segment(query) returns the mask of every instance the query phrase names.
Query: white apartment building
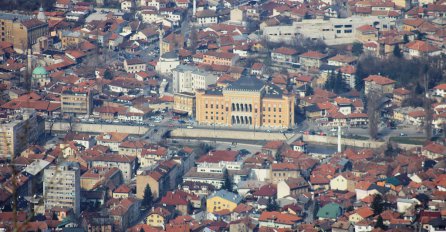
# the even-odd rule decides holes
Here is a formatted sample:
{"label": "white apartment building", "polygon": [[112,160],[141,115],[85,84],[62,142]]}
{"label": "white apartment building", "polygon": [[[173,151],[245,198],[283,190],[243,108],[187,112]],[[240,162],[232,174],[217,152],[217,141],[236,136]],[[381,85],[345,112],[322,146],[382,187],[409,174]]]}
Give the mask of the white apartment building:
{"label": "white apartment building", "polygon": [[348,18],[330,18],[329,20],[317,19],[303,20],[303,21],[294,23],[294,26],[296,26],[299,34],[311,39],[320,39],[324,41],[327,45],[332,45],[353,43],[355,40],[356,28],[357,28],[363,25],[370,25],[380,30],[388,30],[395,26],[395,20],[390,18],[383,18],[376,16],[369,16],[365,17],[359,16],[353,16]]}
{"label": "white apartment building", "polygon": [[194,66],[184,65],[178,65],[173,71],[173,93],[195,93],[196,90],[201,89],[207,89],[209,85],[215,84],[218,78],[214,75],[205,71],[203,71]]}
{"label": "white apartment building", "polygon": [[299,22],[295,22],[291,25],[283,25],[267,27],[263,28],[263,35],[267,37],[269,40],[277,42],[280,41],[292,41],[297,35],[301,35],[307,38],[314,39],[314,40],[319,39],[323,40],[328,45],[333,45],[353,43],[355,40],[356,27],[357,28],[363,25],[370,25],[381,30],[388,30],[395,26],[395,20],[390,18],[374,16],[368,16],[364,17],[360,16],[354,16],[347,18],[329,18],[328,20],[320,19],[313,19],[303,20]]}
{"label": "white apartment building", "polygon": [[43,184],[44,205],[46,210],[49,210],[55,207],[60,207],[69,209],[73,209],[73,212],[78,216],[80,212],[80,168],[78,163],[70,162],[64,162],[63,164],[51,166],[44,171]]}

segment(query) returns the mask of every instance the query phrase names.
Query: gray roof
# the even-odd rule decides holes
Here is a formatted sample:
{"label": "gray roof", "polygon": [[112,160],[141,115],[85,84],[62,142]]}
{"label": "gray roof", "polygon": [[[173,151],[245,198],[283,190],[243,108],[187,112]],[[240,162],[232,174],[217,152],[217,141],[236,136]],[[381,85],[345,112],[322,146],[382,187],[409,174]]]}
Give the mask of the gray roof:
{"label": "gray roof", "polygon": [[264,97],[269,98],[282,98],[283,92],[278,86],[271,84],[270,84],[265,87],[265,93]]}
{"label": "gray roof", "polygon": [[208,198],[219,197],[220,197],[227,200],[235,203],[238,204],[242,201],[242,197],[240,196],[241,195],[235,194],[226,190],[220,190],[216,192],[215,192],[208,197]]}
{"label": "gray roof", "polygon": [[167,59],[178,59],[178,54],[175,52],[167,52],[166,54],[165,52],[162,56],[162,58]]}
{"label": "gray roof", "polygon": [[226,87],[226,90],[246,91],[259,91],[264,87],[265,83],[261,80],[255,77],[247,76],[242,76],[236,81],[230,84]]}
{"label": "gray roof", "polygon": [[40,172],[50,164],[51,163],[45,160],[36,160],[33,162],[24,169],[24,172],[26,172],[34,176],[38,174]]}
{"label": "gray roof", "polygon": [[33,18],[33,16],[27,15],[18,14],[6,13],[2,13],[4,12],[0,13],[0,19],[7,20],[13,20],[15,19],[20,21],[27,20]]}

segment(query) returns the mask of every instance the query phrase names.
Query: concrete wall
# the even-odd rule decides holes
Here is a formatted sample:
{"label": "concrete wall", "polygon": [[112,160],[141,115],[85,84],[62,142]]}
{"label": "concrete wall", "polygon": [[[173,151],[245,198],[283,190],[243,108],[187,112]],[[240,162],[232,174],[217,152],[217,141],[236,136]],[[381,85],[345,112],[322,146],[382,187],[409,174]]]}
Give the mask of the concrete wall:
{"label": "concrete wall", "polygon": [[[72,131],[79,132],[101,133],[110,132],[117,132],[133,134],[137,134],[141,135],[147,133],[148,128],[141,126],[119,125],[101,124],[74,123],[73,126]],[[53,124],[52,131],[69,131],[69,123],[63,122],[57,122]],[[50,123],[45,121],[45,130],[50,130]]]}
{"label": "concrete wall", "polygon": [[[349,139],[343,138],[341,141],[342,145],[353,146],[357,147],[370,148],[377,148],[383,145],[385,143],[384,142],[365,140],[359,140]],[[310,143],[320,143],[337,144],[337,137],[324,136],[314,135],[303,135],[303,141]]]}
{"label": "concrete wall", "polygon": [[171,137],[200,138],[212,138],[223,139],[246,140],[257,140],[261,141],[264,140],[268,141],[275,140],[285,140],[292,136],[292,134],[288,134],[286,138],[282,133],[271,133],[263,132],[243,131],[223,130],[203,129],[187,129],[179,128],[181,129],[176,129],[171,132]]}

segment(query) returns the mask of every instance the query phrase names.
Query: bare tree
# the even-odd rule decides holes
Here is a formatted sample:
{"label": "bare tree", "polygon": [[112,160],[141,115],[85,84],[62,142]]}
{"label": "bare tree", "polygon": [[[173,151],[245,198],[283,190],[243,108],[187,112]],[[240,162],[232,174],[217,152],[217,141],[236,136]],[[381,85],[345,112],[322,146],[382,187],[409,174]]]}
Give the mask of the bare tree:
{"label": "bare tree", "polygon": [[378,127],[380,120],[380,106],[381,94],[377,92],[373,91],[368,93],[367,98],[367,108],[368,120],[369,136],[373,139],[377,139],[378,131],[379,127]]}

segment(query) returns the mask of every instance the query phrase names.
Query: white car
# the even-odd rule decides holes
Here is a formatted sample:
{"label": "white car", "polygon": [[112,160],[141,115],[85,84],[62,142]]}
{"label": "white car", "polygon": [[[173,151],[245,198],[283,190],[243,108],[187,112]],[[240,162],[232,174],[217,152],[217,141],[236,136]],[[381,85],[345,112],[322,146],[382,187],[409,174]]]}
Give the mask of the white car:
{"label": "white car", "polygon": [[193,129],[193,126],[189,125],[188,124],[187,129]]}

